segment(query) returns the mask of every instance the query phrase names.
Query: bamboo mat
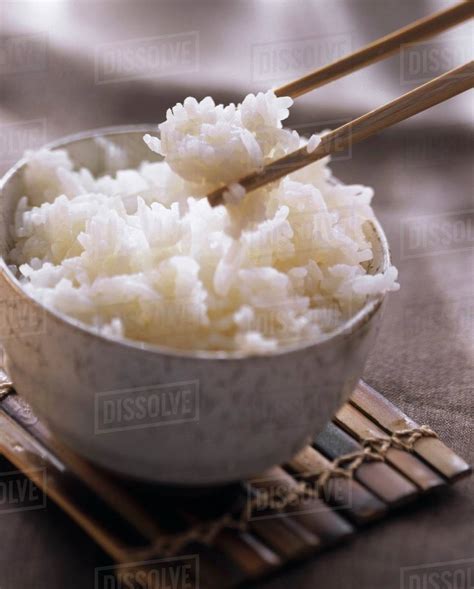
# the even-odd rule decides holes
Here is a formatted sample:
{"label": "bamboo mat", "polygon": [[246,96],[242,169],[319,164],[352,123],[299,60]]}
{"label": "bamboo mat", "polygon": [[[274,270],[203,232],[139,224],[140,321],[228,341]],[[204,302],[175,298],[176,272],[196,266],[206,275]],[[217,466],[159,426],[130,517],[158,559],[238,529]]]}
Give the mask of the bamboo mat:
{"label": "bamboo mat", "polygon": [[0,379],[3,390],[0,401],[0,452],[55,502],[105,550],[116,564],[95,569],[95,589],[152,589],[174,587],[198,589],[231,587],[266,576],[293,562],[319,553],[363,531],[365,526],[430,493],[446,487],[471,473],[470,467],[440,440],[428,426],[420,426],[368,385],[360,382],[349,401],[338,412],[312,445],[305,448],[287,464],[272,468],[251,480],[217,488],[190,490],[152,485],[121,479],[103,471],[64,447],[34,415],[29,406],[9,386],[6,377]]}

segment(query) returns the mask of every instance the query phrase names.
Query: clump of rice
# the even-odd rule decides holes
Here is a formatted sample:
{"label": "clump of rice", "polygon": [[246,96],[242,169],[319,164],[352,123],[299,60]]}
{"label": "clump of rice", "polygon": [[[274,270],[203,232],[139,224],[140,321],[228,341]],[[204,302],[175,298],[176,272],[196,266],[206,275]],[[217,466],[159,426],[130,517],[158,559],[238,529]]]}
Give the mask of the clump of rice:
{"label": "clump of rice", "polygon": [[[159,126],[160,138],[145,135],[147,146],[165,157],[161,163],[142,163],[138,169],[122,169],[111,175],[93,177],[87,169],[75,170],[65,150],[31,152],[25,173],[26,193],[19,203],[15,221],[16,244],[10,256],[26,289],[40,302],[92,326],[104,334],[180,348],[266,353],[290,343],[321,337],[351,317],[371,297],[397,288],[395,267],[376,275],[366,272],[374,253],[365,229],[372,216],[372,189],[359,185],[339,185],[332,180],[327,158],[247,195],[237,179],[308,142],[297,134],[281,127],[292,101],[269,92],[246,96],[241,105],[217,106],[209,96],[200,102],[190,97],[167,112],[166,121]],[[204,196],[208,191],[224,182],[229,184],[226,206],[211,208]],[[307,151],[317,148],[319,137],[311,137]],[[123,154],[113,154],[116,166]]]}
{"label": "clump of rice", "polygon": [[321,139],[319,135],[313,134],[310,138],[307,144],[306,149],[309,154],[313,153],[319,145],[321,143]]}

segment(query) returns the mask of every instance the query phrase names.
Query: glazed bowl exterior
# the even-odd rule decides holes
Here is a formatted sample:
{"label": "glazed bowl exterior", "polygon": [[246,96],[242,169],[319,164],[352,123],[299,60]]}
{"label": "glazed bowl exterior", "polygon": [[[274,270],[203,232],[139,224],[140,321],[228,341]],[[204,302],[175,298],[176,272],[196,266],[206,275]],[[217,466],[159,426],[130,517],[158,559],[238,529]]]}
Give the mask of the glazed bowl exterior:
{"label": "glazed bowl exterior", "polygon": [[[6,353],[7,369],[19,394],[29,402],[36,413],[64,443],[90,460],[121,474],[162,483],[200,485],[224,483],[258,475],[264,469],[287,460],[317,435],[342,403],[347,399],[361,375],[379,326],[384,297],[380,296],[370,301],[348,322],[320,341],[291,342],[283,349],[265,356],[249,356],[199,351],[181,351],[102,336],[87,326],[39,304],[25,292],[8,265],[8,253],[12,245],[11,228],[18,199],[24,194],[23,181],[24,161],[20,161],[2,179],[0,202],[0,293],[3,309],[2,343]],[[106,138],[121,149],[130,167],[154,158],[141,139],[149,127],[121,127],[89,132],[56,142],[53,148],[66,148],[76,167],[85,166],[96,174],[109,171],[112,164],[99,137]],[[371,271],[382,271],[390,265],[389,249],[382,228],[375,220],[366,226],[375,251]]]}

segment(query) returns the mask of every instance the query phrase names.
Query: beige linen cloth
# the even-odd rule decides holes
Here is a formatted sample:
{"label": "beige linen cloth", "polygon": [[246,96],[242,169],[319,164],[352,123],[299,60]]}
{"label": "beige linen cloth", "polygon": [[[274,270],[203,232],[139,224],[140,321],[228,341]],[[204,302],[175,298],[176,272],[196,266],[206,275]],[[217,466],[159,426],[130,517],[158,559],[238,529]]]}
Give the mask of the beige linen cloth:
{"label": "beige linen cloth", "polygon": [[[449,2],[414,0],[261,0],[257,1],[165,0],[144,2],[103,0],[22,2],[9,0],[0,4],[0,166],[3,172],[26,148],[34,148],[54,138],[85,129],[118,124],[161,121],[167,108],[189,94],[201,97],[210,94],[223,101],[237,101],[248,92],[276,86],[432,11],[449,6]],[[375,209],[387,232],[403,288],[390,297],[382,330],[365,372],[365,379],[421,423],[428,424],[469,462],[474,463],[473,371],[474,284],[473,269],[474,228],[473,177],[473,92],[456,98],[364,144],[334,163],[334,171],[343,181],[373,185],[375,189]],[[403,587],[403,567],[458,562],[463,571],[474,566],[474,482],[472,478],[440,497],[426,499],[420,509],[407,511],[362,533],[349,544],[261,584],[262,588],[395,589]],[[455,66],[472,59],[473,27],[468,24],[383,62],[303,97],[295,105],[289,122],[301,130],[328,127],[366,111]],[[2,589],[84,588],[92,586],[94,567],[108,564],[107,558],[52,505],[46,510],[0,516],[0,585]]]}

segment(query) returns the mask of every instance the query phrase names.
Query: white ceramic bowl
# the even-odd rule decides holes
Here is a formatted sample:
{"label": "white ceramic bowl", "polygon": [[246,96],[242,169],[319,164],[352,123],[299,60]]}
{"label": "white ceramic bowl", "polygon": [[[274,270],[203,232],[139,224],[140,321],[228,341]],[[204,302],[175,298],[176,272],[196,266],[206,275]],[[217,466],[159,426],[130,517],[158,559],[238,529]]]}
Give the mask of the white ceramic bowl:
{"label": "white ceramic bowl", "polygon": [[[347,399],[361,375],[380,320],[383,295],[372,299],[349,321],[322,340],[293,343],[283,349],[265,356],[249,356],[201,351],[178,351],[164,347],[110,338],[97,334],[93,329],[55,311],[44,308],[26,294],[5,261],[12,243],[10,230],[17,202],[23,194],[23,160],[6,174],[1,183],[0,240],[0,292],[3,308],[3,345],[6,351],[7,368],[19,393],[31,404],[34,410],[66,444],[92,461],[125,475],[165,483],[196,485],[228,482],[255,475],[264,469],[290,458],[322,429],[336,409]],[[129,166],[135,166],[145,159],[152,159],[142,139],[144,127],[122,127],[94,131],[63,139],[51,147],[66,147],[75,165],[88,167],[94,173],[106,172],[107,161],[96,137],[105,136],[127,152]],[[390,265],[389,249],[382,228],[375,222],[366,224],[375,254],[370,271],[382,271]]]}

